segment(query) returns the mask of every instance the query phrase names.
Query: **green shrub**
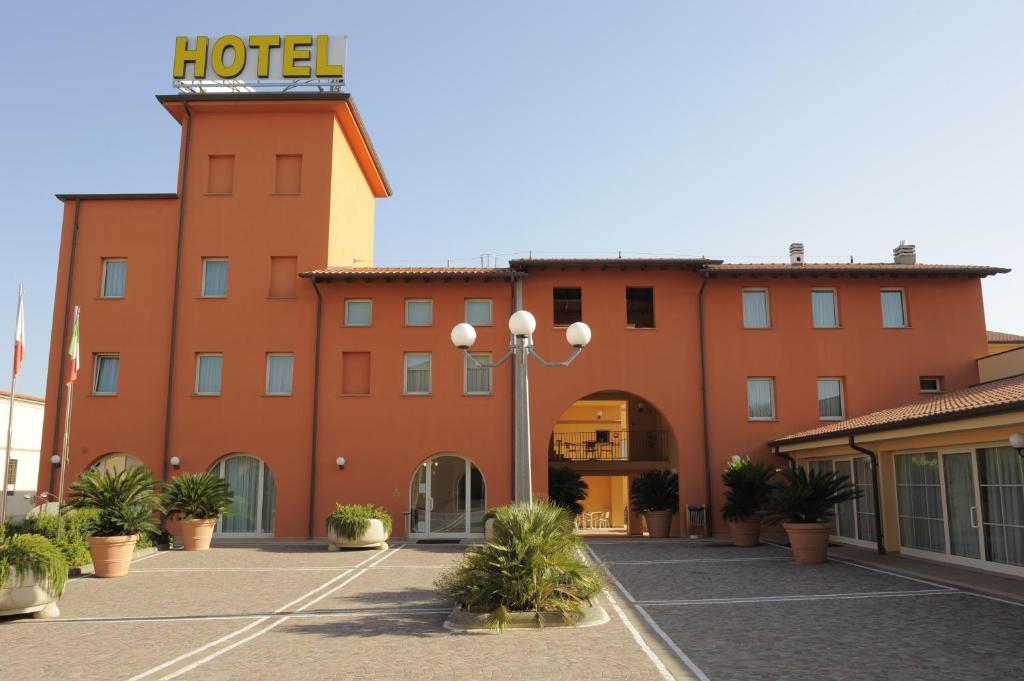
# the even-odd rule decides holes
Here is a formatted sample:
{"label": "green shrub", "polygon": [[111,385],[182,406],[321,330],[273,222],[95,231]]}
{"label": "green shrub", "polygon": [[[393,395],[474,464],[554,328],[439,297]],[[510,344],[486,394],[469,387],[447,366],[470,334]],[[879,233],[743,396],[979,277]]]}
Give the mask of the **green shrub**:
{"label": "green shrub", "polygon": [[5,585],[10,576],[10,568],[13,568],[15,579],[19,581],[30,575],[52,596],[60,598],[68,577],[68,563],[63,554],[51,541],[43,536],[34,534],[19,534],[0,539],[0,589]]}
{"label": "green shrub", "polygon": [[770,481],[775,474],[775,468],[762,461],[753,461],[748,457],[741,458],[737,456],[731,459],[722,475],[722,481],[726,487],[725,500],[721,513],[724,520],[741,520],[753,516],[764,508],[772,492]]}
{"label": "green shrub", "polygon": [[549,468],[548,487],[548,495],[550,502],[566,509],[574,516],[581,514],[584,510],[580,502],[587,498],[588,484],[582,479],[582,475],[578,472],[566,467],[553,466]]}
{"label": "green shrub", "polygon": [[38,513],[18,521],[8,521],[6,531],[8,535],[40,535],[50,540],[63,555],[69,566],[76,567],[92,562],[87,538],[91,536],[98,512],[93,509],[70,510],[65,508],[63,512],[61,539],[56,539],[57,515],[52,513]]}
{"label": "green shrub", "polygon": [[227,481],[208,472],[202,472],[196,474],[184,473],[163,484],[161,497],[166,513],[172,516],[180,516],[183,520],[204,519],[214,519],[230,514],[234,495]]}
{"label": "green shrub", "polygon": [[602,588],[598,573],[582,560],[583,540],[573,533],[572,517],[567,510],[552,503],[540,501],[532,504],[518,503],[493,509],[493,538],[483,545],[469,548],[458,565],[440,576],[435,583],[440,592],[453,599],[466,610],[488,613],[487,627],[500,630],[507,626],[513,612],[534,612],[539,625],[543,623],[542,613],[559,613],[567,622],[575,622],[583,615],[583,609]]}
{"label": "green shrub", "polygon": [[335,511],[329,515],[326,521],[326,527],[338,536],[352,541],[356,540],[364,534],[369,526],[371,519],[376,519],[382,522],[386,533],[390,535],[392,528],[392,518],[385,508],[371,504],[345,504],[337,503]]}
{"label": "green shrub", "polygon": [[92,536],[125,536],[145,533],[154,529],[153,512],[162,508],[155,490],[155,482],[148,470],[142,466],[132,466],[119,471],[91,468],[82,473],[70,487],[70,507],[75,509],[90,508],[99,510],[92,528]]}
{"label": "green shrub", "polygon": [[815,523],[828,521],[833,517],[835,505],[861,497],[863,493],[851,483],[849,477],[831,472],[820,473],[816,471],[808,472],[802,468],[788,468],[778,471],[783,480],[773,485],[772,493],[767,505],[766,521],[773,523],[784,521],[795,523]]}
{"label": "green shrub", "polygon": [[652,470],[644,473],[633,480],[630,486],[630,498],[631,510],[637,513],[652,511],[668,511],[677,512],[679,507],[678,475],[666,470]]}

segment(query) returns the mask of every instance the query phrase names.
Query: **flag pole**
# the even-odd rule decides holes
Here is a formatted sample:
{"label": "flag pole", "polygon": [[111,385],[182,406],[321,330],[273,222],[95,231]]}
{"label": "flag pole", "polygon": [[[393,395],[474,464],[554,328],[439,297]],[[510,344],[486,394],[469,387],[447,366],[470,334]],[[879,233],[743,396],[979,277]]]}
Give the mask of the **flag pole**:
{"label": "flag pole", "polygon": [[73,400],[73,389],[79,366],[80,351],[79,346],[79,306],[74,307],[74,319],[71,343],[68,349],[68,360],[69,364],[67,380],[67,396],[65,412],[64,434],[61,453],[58,498],[56,538],[60,539],[61,535],[66,468],[69,456],[69,446],[71,419]]}
{"label": "flag pole", "polygon": [[11,384],[9,396],[9,408],[7,429],[6,446],[2,476],[4,483],[0,503],[0,528],[6,524],[8,489],[12,481],[8,479],[10,465],[12,444],[16,378],[20,365],[19,351],[21,351],[23,320],[23,285],[19,285],[19,290],[16,317],[15,344],[12,362],[12,369]]}

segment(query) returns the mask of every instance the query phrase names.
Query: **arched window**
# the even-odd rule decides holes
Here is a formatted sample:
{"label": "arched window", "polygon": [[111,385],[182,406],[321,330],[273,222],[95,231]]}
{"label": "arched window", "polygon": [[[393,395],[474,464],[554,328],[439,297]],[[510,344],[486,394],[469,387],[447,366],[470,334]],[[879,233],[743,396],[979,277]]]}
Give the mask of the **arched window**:
{"label": "arched window", "polygon": [[121,452],[116,452],[104,456],[95,462],[92,467],[107,471],[118,472],[130,467],[143,466],[142,461],[132,455]]}
{"label": "arched window", "polygon": [[421,536],[426,535],[456,537],[483,533],[483,516],[486,510],[486,489],[483,477],[478,468],[469,460],[453,454],[443,454],[432,457],[418,466],[411,483],[410,493],[411,521],[410,533]]}
{"label": "arched window", "polygon": [[262,460],[247,454],[236,454],[221,459],[211,468],[211,473],[228,481],[234,495],[232,507],[233,515],[224,516],[219,520],[216,530],[220,536],[273,536],[276,499],[276,484],[272,472]]}

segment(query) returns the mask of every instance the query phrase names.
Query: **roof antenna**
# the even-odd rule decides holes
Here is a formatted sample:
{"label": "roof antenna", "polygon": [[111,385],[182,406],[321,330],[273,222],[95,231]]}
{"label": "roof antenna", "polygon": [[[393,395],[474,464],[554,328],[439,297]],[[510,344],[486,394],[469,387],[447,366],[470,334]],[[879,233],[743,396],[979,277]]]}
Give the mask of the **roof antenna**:
{"label": "roof antenna", "polygon": [[620,249],[618,252],[618,258],[621,259],[622,257],[622,253]]}
{"label": "roof antenna", "polygon": [[850,264],[853,264],[854,262],[854,257],[852,254],[850,257]]}

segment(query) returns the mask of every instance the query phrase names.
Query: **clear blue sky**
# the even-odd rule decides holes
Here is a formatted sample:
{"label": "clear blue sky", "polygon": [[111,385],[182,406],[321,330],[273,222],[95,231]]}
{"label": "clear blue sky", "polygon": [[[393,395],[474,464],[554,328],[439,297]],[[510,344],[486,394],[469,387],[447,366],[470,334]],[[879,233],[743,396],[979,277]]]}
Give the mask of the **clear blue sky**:
{"label": "clear blue sky", "polygon": [[[984,281],[989,328],[1024,334],[1024,2],[1002,2],[619,2],[282,2],[65,3],[17,2],[4,8],[4,76],[0,128],[0,339],[11,337],[17,284],[25,282],[28,304],[28,357],[19,390],[43,394],[61,211],[53,193],[175,191],[179,127],[152,97],[169,91],[173,39],[178,34],[343,33],[349,36],[348,81],[394,188],[395,196],[377,204],[377,264],[478,264],[480,253],[610,255],[708,255],[736,261],[785,260],[790,241],[805,241],[809,260],[887,260],[900,238],[917,244],[920,261],[1003,265],[1018,271]],[[0,340],[0,375],[9,367],[11,342]]]}

